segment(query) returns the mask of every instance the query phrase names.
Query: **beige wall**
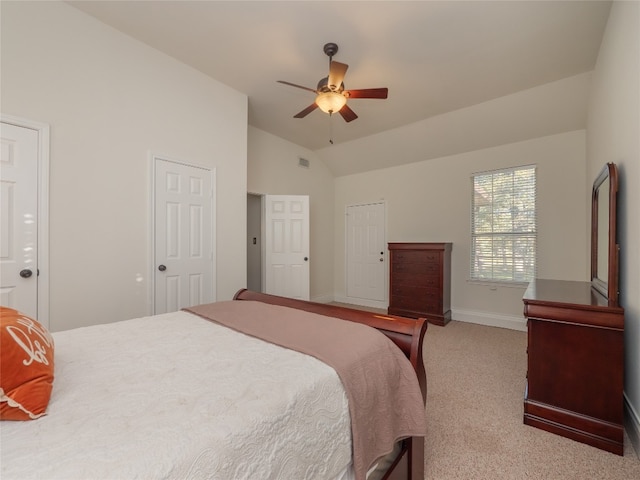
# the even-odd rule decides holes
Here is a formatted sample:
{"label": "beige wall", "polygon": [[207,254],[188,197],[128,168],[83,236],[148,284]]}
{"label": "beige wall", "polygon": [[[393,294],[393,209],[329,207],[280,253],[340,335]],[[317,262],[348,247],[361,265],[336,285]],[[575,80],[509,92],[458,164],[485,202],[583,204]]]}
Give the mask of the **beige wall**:
{"label": "beige wall", "polygon": [[318,157],[324,161],[336,177],[364,172],[370,170],[443,157],[560,133],[585,129],[587,105],[591,73],[587,72],[464,108],[425,119],[414,123],[349,142],[328,146],[317,151]]}
{"label": "beige wall", "polygon": [[587,144],[587,177],[589,194],[593,180],[605,163],[613,162],[618,165],[620,176],[620,188],[618,198],[618,240],[621,246],[620,259],[620,303],[625,309],[625,394],[630,421],[627,428],[640,455],[640,248],[640,114],[640,3],[617,1],[613,3],[594,73],[588,113]]}
{"label": "beige wall", "polygon": [[585,280],[587,275],[586,255],[587,241],[585,237],[587,214],[585,200],[585,131],[576,131],[393,168],[337,178],[335,182],[335,291],[338,296],[345,296],[344,261],[344,209],[348,204],[384,199],[387,206],[388,242],[453,242],[452,257],[452,310],[454,319],[486,323],[491,317],[515,328],[524,328],[521,299],[525,288],[496,286],[469,282],[471,174],[478,172],[520,165],[536,164],[538,168],[538,272],[540,277],[576,280]]}
{"label": "beige wall", "polygon": [[[310,195],[310,298],[315,301],[325,302],[333,300],[333,256],[334,252],[333,237],[333,177],[323,162],[318,160],[314,152],[250,126],[248,137],[248,192],[261,194]],[[310,161],[310,167],[306,169],[298,166],[300,156]]]}
{"label": "beige wall", "polygon": [[[418,241],[453,242],[452,308],[455,319],[525,329],[521,298],[525,287],[497,287],[469,282],[470,220],[470,177],[475,172],[526,164],[538,164],[539,220],[538,274],[543,278],[586,280],[589,274],[588,253],[588,221],[589,209],[586,175],[585,130],[581,129],[414,163],[407,165],[332,178],[323,162],[332,150],[323,148],[321,156],[254,128],[249,128],[248,186],[250,192],[311,194],[314,211],[311,222],[321,222],[322,228],[312,226],[312,241],[327,246],[331,234],[333,247],[315,251],[312,267],[312,299],[346,301],[344,213],[348,205],[384,200],[387,208],[387,241]],[[528,112],[529,105],[560,98],[557,89],[585,91],[581,98],[586,102],[585,82],[591,76],[585,75],[552,86],[553,96],[549,97],[549,85],[495,100],[499,107],[494,108],[491,101],[432,119],[425,128],[438,125],[452,136],[468,130],[468,118],[482,116],[488,124],[493,117],[489,113],[496,110]],[[417,125],[408,125],[407,134],[382,132],[387,150],[418,153],[430,137],[415,131]],[[380,143],[377,135],[357,142],[362,148],[352,152],[354,145],[335,145],[336,156],[344,155],[346,150],[366,159],[370,151],[367,145]],[[313,167],[307,172],[297,167],[298,155],[310,159]]]}
{"label": "beige wall", "polygon": [[[581,280],[588,277],[588,200],[593,177],[605,161],[616,161],[622,173],[620,204],[620,239],[623,246],[621,276],[622,301],[626,311],[626,397],[637,415],[640,410],[640,259],[634,245],[640,244],[639,190],[635,188],[640,178],[639,113],[639,3],[614,2],[591,88],[585,155],[585,132],[575,127],[574,117],[558,123],[570,132],[551,136],[542,128],[535,139],[494,147],[487,144],[453,156],[418,157],[415,164],[334,179],[321,158],[332,150],[315,153],[247,126],[247,97],[59,2],[2,2],[1,73],[2,112],[51,125],[50,234],[51,328],[57,330],[141,316],[150,313],[149,152],[156,153],[217,169],[217,299],[224,300],[246,284],[246,192],[311,195],[311,297],[322,302],[344,295],[344,206],[384,198],[388,211],[388,241],[453,241],[453,315],[473,322],[488,314],[512,323],[522,322],[522,289],[470,284],[468,278],[470,175],[477,171],[535,162],[539,167],[539,276]],[[416,123],[388,136],[363,139],[361,148],[333,148],[333,152],[370,160],[368,151],[422,155],[425,135]],[[447,116],[447,126],[430,132],[457,141],[461,135],[479,134],[467,120],[479,117],[483,125],[492,123],[490,114],[473,108],[457,113],[466,123]],[[489,111],[509,112],[505,119],[532,111],[542,114],[534,90],[488,103]],[[572,104],[579,103],[589,79],[587,74],[552,86],[554,98],[571,98]],[[312,161],[309,171],[296,166],[300,155]],[[442,126],[436,118],[424,124]]]}
{"label": "beige wall", "polygon": [[142,316],[150,313],[150,152],[217,169],[217,299],[228,299],[245,284],[246,168],[247,97],[60,2],[2,2],[1,73],[2,113],[50,124],[51,139],[50,156],[50,328],[57,330]]}

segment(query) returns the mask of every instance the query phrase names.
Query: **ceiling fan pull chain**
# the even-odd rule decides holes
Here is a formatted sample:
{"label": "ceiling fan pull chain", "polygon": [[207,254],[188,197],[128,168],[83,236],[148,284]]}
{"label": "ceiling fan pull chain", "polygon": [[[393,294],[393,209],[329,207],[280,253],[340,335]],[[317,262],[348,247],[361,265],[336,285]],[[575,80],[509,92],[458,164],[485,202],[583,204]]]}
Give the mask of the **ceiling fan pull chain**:
{"label": "ceiling fan pull chain", "polygon": [[329,142],[332,146],[334,144],[333,139],[332,117],[332,112],[330,112],[329,115]]}

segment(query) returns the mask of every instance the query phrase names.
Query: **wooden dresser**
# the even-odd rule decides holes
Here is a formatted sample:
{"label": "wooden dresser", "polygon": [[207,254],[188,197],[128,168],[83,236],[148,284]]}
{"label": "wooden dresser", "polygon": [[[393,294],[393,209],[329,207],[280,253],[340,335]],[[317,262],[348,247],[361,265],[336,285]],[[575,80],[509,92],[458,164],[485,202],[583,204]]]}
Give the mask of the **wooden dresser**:
{"label": "wooden dresser", "polygon": [[530,284],[523,297],[524,311],[528,326],[528,368],[524,404],[524,423],[621,455],[623,454],[623,376],[624,310],[593,289],[590,282],[565,281],[536,279]]}
{"label": "wooden dresser", "polygon": [[390,254],[390,290],[388,314],[414,318],[427,318],[432,323],[443,326],[451,320],[450,302],[451,290],[451,243],[388,243]]}

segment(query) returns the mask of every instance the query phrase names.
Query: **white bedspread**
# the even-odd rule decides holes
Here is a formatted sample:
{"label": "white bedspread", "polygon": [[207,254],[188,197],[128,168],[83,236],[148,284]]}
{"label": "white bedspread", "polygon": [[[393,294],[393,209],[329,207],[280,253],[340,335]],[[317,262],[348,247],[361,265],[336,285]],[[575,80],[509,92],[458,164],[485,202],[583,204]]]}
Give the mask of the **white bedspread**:
{"label": "white bedspread", "polygon": [[55,333],[55,380],[48,414],[38,420],[26,422],[2,422],[0,436],[1,479],[185,479],[206,478],[224,480],[247,479],[332,479],[344,471],[351,461],[351,438],[347,399],[335,370],[314,358],[249,337],[185,312],[174,313]]}

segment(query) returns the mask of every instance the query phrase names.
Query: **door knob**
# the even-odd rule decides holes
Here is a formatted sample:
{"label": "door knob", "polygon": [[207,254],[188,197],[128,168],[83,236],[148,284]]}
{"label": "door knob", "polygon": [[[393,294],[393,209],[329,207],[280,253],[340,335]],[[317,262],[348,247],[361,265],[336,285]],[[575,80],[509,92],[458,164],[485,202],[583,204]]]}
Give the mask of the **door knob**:
{"label": "door knob", "polygon": [[22,278],[29,278],[31,275],[32,277],[32,270],[28,269],[24,269],[20,271],[19,274]]}
{"label": "door knob", "polygon": [[162,272],[164,272],[166,270],[166,266],[161,264],[160,266],[159,264],[158,270]]}
{"label": "door knob", "polygon": [[304,261],[308,261],[308,257],[304,257]]}

